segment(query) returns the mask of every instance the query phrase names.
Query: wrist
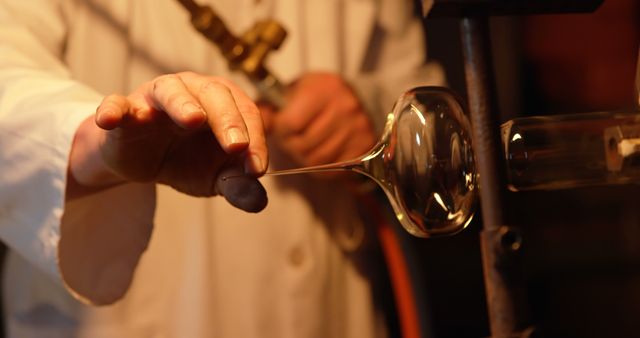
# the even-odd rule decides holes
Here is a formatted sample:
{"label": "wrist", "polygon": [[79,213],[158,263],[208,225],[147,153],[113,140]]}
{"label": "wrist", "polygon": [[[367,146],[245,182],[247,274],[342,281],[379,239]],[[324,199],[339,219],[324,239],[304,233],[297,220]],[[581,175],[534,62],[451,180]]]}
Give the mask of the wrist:
{"label": "wrist", "polygon": [[79,126],[74,137],[69,157],[67,187],[67,195],[71,197],[82,195],[126,182],[123,178],[114,173],[106,164],[101,153],[100,148],[105,132],[97,126],[92,116],[85,119]]}

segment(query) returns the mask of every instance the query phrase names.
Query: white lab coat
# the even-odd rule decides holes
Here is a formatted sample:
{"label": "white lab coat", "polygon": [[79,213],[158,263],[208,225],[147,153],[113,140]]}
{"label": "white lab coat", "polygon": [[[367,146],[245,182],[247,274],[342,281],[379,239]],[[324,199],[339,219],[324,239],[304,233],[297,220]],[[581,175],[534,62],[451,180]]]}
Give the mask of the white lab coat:
{"label": "white lab coat", "polygon": [[[364,229],[350,196],[342,188],[303,177],[281,179],[263,178],[271,202],[261,214],[249,214],[229,207],[222,198],[192,198],[162,187],[131,183],[65,205],[66,167],[70,145],[78,123],[92,114],[105,93],[125,93],[159,74],[186,70],[232,77],[248,91],[253,91],[242,78],[229,74],[217,51],[191,28],[186,12],[173,0],[2,0],[0,4],[0,237],[10,248],[5,274],[4,301],[9,337],[373,337],[385,334],[373,302],[369,281],[355,262]],[[402,91],[417,84],[442,84],[442,73],[434,66],[424,66],[421,27],[406,2],[394,0],[276,0],[211,0],[212,4],[235,33],[245,30],[259,17],[275,17],[290,31],[284,47],[269,59],[270,68],[287,83],[306,71],[334,71],[350,80],[381,126],[382,114]],[[293,166],[271,146],[272,167]],[[91,303],[117,302],[111,306],[87,306],[76,299]]]}

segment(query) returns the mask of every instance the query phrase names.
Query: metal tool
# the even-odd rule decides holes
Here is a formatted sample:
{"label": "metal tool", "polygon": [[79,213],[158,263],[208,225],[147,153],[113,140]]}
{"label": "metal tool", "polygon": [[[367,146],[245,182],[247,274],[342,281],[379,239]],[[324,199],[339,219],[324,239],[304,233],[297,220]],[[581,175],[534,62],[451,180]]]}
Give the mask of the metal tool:
{"label": "metal tool", "polygon": [[206,38],[218,47],[232,70],[240,71],[249,78],[256,87],[262,99],[279,108],[284,106],[284,86],[270,71],[265,65],[266,59],[270,52],[279,49],[286,37],[287,32],[279,23],[273,20],[264,20],[256,22],[251,28],[239,37],[235,36],[211,7],[199,5],[192,0],[177,0],[190,12],[192,25]]}

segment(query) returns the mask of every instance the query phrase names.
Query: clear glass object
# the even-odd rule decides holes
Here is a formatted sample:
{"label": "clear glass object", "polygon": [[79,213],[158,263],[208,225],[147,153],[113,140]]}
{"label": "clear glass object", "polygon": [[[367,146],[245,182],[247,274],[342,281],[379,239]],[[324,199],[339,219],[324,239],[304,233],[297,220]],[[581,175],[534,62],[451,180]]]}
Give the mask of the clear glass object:
{"label": "clear glass object", "polygon": [[545,190],[561,189],[595,185],[622,184],[636,182],[640,182],[640,113],[599,112],[595,113],[519,118],[507,122],[501,127],[509,184],[508,188],[514,191],[540,189]]}
{"label": "clear glass object", "polygon": [[365,155],[349,161],[317,166],[271,172],[266,175],[283,175],[327,171],[353,171],[364,175],[377,183],[386,194],[402,226],[413,235],[421,237],[430,237],[457,233],[468,225],[473,215],[477,192],[476,173],[471,140],[471,127],[458,98],[446,88],[434,87],[419,87],[404,93],[396,102],[387,120],[382,136],[376,145]]}

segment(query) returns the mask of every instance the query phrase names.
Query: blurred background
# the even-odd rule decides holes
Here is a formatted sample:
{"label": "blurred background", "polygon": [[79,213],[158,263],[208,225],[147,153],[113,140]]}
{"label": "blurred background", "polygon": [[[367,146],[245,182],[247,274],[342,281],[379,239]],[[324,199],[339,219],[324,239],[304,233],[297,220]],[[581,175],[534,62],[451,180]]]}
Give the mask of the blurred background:
{"label": "blurred background", "polygon": [[[613,186],[564,190],[508,193],[510,212],[524,235],[524,270],[533,321],[545,337],[579,338],[604,337],[640,337],[640,237],[640,186]],[[606,0],[596,12],[590,14],[501,17],[491,19],[494,63],[502,121],[523,116],[547,115],[615,110],[636,110],[635,78],[640,44],[640,0]],[[416,253],[423,282],[421,291],[427,302],[432,321],[433,338],[476,338],[490,336],[478,236],[481,226],[479,213],[468,229],[453,237],[427,240],[410,237],[405,238]],[[454,19],[425,19],[429,57],[441,63],[447,72],[449,86],[464,97],[465,89],[458,21]],[[0,257],[5,248],[0,245]]]}
{"label": "blurred background", "polygon": [[[636,186],[616,186],[564,190],[511,193],[507,195],[511,213],[524,234],[524,269],[533,321],[546,337],[640,337],[640,321],[636,318],[640,310],[640,188]],[[640,44],[640,0],[607,0],[594,14],[550,15],[493,18],[491,22],[494,62],[502,121],[522,116],[563,114],[615,110],[636,110],[635,78]],[[412,239],[410,244],[419,252],[427,299],[432,317],[435,338],[489,337],[479,244],[480,214],[476,216],[469,229],[454,237],[431,240]],[[461,95],[466,95],[458,24],[456,19],[427,19],[426,23],[429,56],[442,64],[447,72],[450,86]]]}

